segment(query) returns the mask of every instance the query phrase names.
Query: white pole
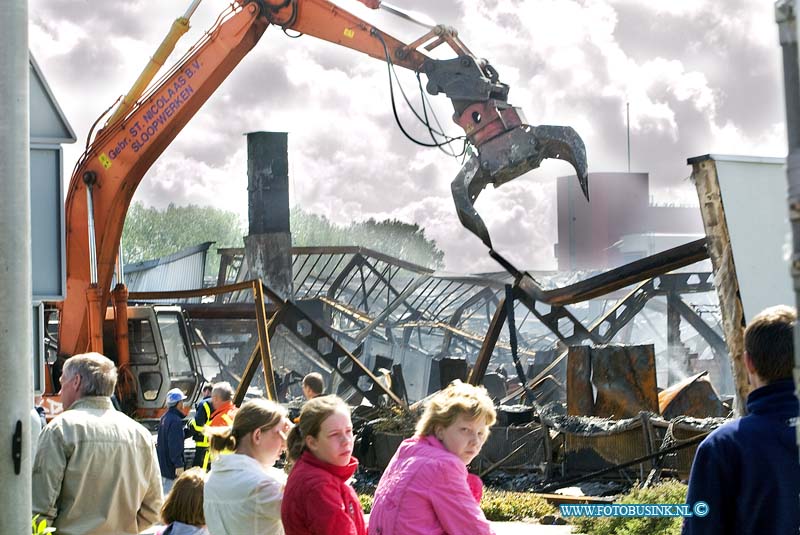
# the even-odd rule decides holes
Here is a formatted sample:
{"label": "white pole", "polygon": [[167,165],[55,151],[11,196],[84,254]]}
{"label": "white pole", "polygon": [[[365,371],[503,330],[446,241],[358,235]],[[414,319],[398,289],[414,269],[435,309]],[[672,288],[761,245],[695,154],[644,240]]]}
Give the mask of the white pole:
{"label": "white pole", "polygon": [[0,11],[0,305],[0,391],[5,402],[0,414],[0,519],[3,533],[31,533],[31,422],[32,396],[32,315],[30,202],[28,4],[27,0],[3,0]]}
{"label": "white pole", "polygon": [[626,102],[626,120],[627,142],[627,171],[629,174],[631,170],[630,161],[631,157],[630,144],[630,106],[629,102]]}
{"label": "white pole", "polygon": [[[800,308],[800,101],[800,66],[798,62],[798,30],[796,16],[797,0],[781,0],[776,3],[776,20],[779,30],[779,41],[782,48],[784,79],[784,90],[788,145],[787,171],[789,216],[792,229],[793,249],[791,271],[795,293],[795,304]],[[794,377],[796,395],[800,398],[800,342],[800,324],[795,324],[795,341]],[[796,441],[800,446],[800,427],[796,427]]]}

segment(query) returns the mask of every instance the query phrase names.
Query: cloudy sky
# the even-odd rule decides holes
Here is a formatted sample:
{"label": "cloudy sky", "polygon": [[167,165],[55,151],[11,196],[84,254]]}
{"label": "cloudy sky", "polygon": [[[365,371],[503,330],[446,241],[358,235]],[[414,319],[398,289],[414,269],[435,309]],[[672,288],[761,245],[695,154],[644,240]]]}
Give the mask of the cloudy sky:
{"label": "cloudy sky", "polygon": [[[523,109],[530,124],[573,125],[586,143],[590,171],[624,171],[626,167],[625,102],[630,102],[632,170],[650,172],[651,193],[657,202],[697,203],[685,159],[708,153],[784,156],[786,151],[780,50],[771,0],[674,0],[659,2],[636,0],[393,0],[393,5],[427,14],[436,22],[456,26],[464,43],[477,55],[488,59],[511,87],[509,101]],[[169,203],[211,205],[247,216],[245,131],[289,131],[291,203],[340,223],[367,218],[393,218],[420,223],[446,253],[447,270],[467,272],[499,269],[478,239],[459,226],[448,186],[461,165],[438,150],[419,148],[403,137],[392,116],[385,63],[310,37],[292,39],[272,27],[175,140],[143,179],[134,199],[160,208]],[[175,18],[184,12],[190,0],[29,0],[31,49],[80,141],[66,151],[65,174],[69,174],[95,118],[128,88]],[[556,240],[555,178],[572,172],[568,164],[550,160],[539,169],[496,190],[489,188],[480,198],[477,207],[490,229],[496,249],[527,269],[554,269],[553,244]],[[409,42],[425,30],[351,0],[336,0],[340,6]],[[216,0],[204,0],[192,21],[192,29],[172,56],[174,61],[207,30],[227,3]],[[449,118],[453,111],[445,97],[432,97],[439,118],[453,136],[461,133]],[[400,80],[416,96],[416,79],[408,72]],[[411,114],[400,112],[405,124],[412,125]]]}

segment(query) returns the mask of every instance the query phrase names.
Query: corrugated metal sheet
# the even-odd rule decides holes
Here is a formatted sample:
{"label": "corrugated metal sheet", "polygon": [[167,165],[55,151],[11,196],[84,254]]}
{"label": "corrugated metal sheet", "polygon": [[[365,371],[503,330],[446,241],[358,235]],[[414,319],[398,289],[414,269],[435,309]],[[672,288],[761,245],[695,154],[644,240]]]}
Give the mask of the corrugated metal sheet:
{"label": "corrugated metal sheet", "polygon": [[[644,456],[650,453],[644,438],[643,424],[641,420],[633,420],[630,425],[624,426],[609,432],[588,433],[564,431],[564,443],[565,469],[571,473],[583,473],[596,471],[612,465],[619,464]],[[637,473],[641,476],[640,466],[647,470],[651,467],[652,461],[628,468],[623,471],[635,478]]]}
{"label": "corrugated metal sheet", "polygon": [[[156,259],[124,266],[124,276],[129,292],[166,291],[192,290],[202,288],[203,284],[205,264],[208,250],[214,242],[206,242],[197,246],[190,247],[173,254]],[[185,301],[188,302],[200,302],[199,298]],[[176,302],[172,298],[169,302]]]}

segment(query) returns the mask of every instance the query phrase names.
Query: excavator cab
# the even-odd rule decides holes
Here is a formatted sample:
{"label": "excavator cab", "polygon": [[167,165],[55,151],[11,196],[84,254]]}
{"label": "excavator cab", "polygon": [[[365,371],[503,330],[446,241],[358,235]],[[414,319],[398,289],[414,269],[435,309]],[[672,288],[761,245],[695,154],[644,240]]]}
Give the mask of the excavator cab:
{"label": "excavator cab", "polygon": [[156,315],[169,369],[170,389],[179,388],[186,394],[189,401],[194,401],[199,395],[204,379],[199,363],[199,359],[194,350],[190,338],[187,319],[182,309],[177,306],[155,306]]}
{"label": "excavator cab", "polygon": [[[144,421],[158,418],[165,406],[167,392],[173,388],[180,388],[190,401],[195,400],[203,383],[197,357],[189,340],[186,319],[179,306],[128,306],[128,341],[130,362],[126,369],[120,369],[117,393],[122,410]],[[116,362],[118,353],[114,327],[113,309],[108,307],[103,327],[103,344],[106,355]]]}

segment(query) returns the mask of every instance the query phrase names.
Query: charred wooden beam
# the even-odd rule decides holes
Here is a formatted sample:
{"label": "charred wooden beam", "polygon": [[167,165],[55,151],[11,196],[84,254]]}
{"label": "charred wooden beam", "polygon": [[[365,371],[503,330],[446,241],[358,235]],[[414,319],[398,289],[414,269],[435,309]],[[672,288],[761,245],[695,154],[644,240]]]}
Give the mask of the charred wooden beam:
{"label": "charred wooden beam", "polygon": [[473,385],[477,385],[481,384],[489,364],[494,349],[506,319],[506,313],[505,298],[500,298],[494,315],[472,371],[469,376],[468,383]]}
{"label": "charred wooden beam", "polygon": [[567,305],[599,297],[634,284],[695,263],[708,258],[708,254],[705,237],[668,250],[633,262],[571,285],[546,291],[542,289],[535,280],[526,273],[517,271],[509,262],[493,251],[491,255],[517,278],[520,290],[535,300],[551,305]]}

